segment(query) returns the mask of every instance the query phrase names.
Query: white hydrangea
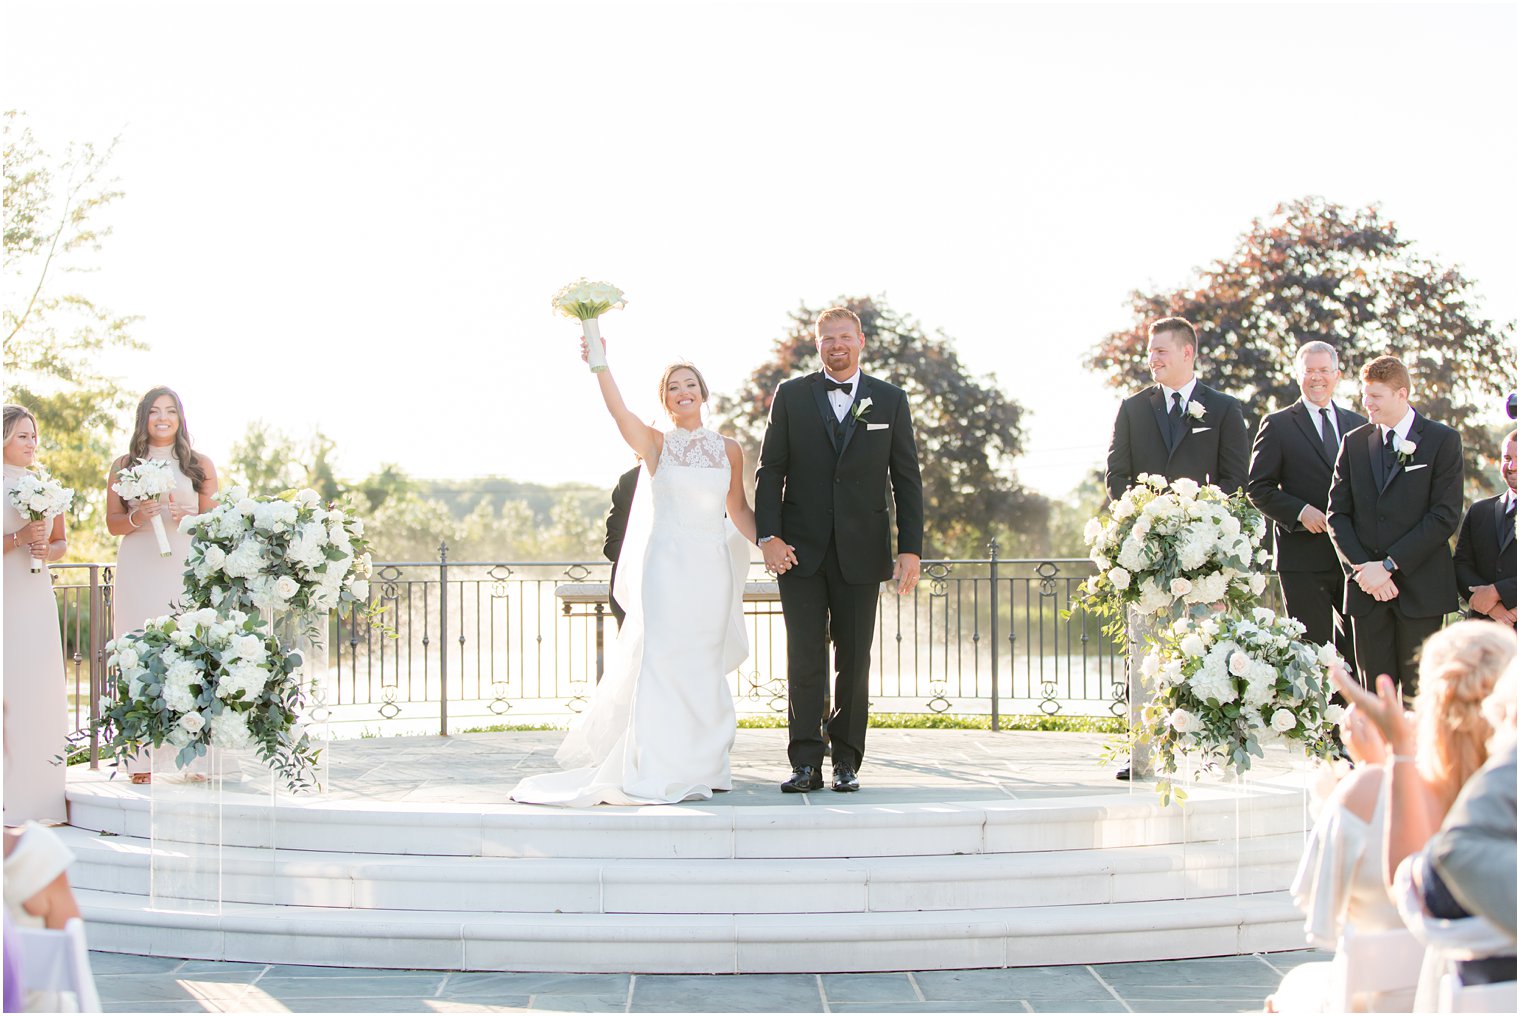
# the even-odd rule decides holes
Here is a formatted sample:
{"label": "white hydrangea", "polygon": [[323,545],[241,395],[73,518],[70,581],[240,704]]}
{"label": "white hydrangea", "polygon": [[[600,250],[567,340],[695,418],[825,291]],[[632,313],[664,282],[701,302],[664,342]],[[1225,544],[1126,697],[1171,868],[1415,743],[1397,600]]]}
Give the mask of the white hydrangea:
{"label": "white hydrangea", "polygon": [[1182,639],[1179,646],[1180,650],[1185,656],[1197,658],[1205,655],[1207,648],[1202,637],[1196,633],[1191,633]]}
{"label": "white hydrangea", "polygon": [[245,701],[251,701],[264,691],[270,675],[268,670],[250,661],[238,661],[226,668],[218,684],[216,693],[218,697],[227,700],[232,700],[241,693]]}
{"label": "white hydrangea", "polygon": [[229,709],[225,709],[211,722],[211,743],[218,748],[237,749],[249,747],[253,742],[246,716],[242,713]]}
{"label": "white hydrangea", "polygon": [[1196,697],[1202,701],[1212,700],[1221,705],[1234,701],[1236,697],[1235,687],[1228,674],[1216,667],[1210,667],[1206,661],[1204,666],[1198,668],[1188,679],[1188,686]]}
{"label": "white hydrangea", "polygon": [[227,558],[224,569],[227,574],[235,578],[249,579],[259,574],[265,564],[264,554],[259,541],[253,538],[248,538],[241,541]]}
{"label": "white hydrangea", "polygon": [[1146,562],[1143,542],[1131,536],[1125,539],[1117,559],[1118,565],[1133,573],[1144,569]]}
{"label": "white hydrangea", "polygon": [[293,525],[298,517],[298,508],[292,503],[280,500],[256,502],[253,518],[255,530],[270,532]]}
{"label": "white hydrangea", "polygon": [[1167,608],[1175,601],[1172,595],[1153,578],[1146,578],[1140,586],[1140,596],[1137,608],[1141,614],[1154,613]]}

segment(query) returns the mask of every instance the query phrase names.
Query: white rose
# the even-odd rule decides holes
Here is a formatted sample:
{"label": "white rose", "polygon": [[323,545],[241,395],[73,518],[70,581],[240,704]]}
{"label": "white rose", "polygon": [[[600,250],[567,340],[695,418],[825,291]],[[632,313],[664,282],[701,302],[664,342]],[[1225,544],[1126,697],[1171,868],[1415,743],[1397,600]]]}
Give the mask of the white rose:
{"label": "white rose", "polygon": [[1264,592],[1266,585],[1266,578],[1261,574],[1251,574],[1249,581],[1250,589],[1253,595],[1260,595]]}
{"label": "white rose", "polygon": [[1161,661],[1158,653],[1153,650],[1145,655],[1142,661],[1142,672],[1146,678],[1154,678],[1161,668]]}
{"label": "white rose", "polygon": [[282,575],[274,582],[274,591],[281,599],[288,600],[296,596],[300,588],[298,583],[291,577],[287,575]]}
{"label": "white rose", "polygon": [[1200,484],[1189,478],[1181,477],[1171,483],[1172,490],[1183,497],[1189,499],[1195,498],[1200,489]]}
{"label": "white rose", "polygon": [[1415,442],[1409,441],[1407,438],[1398,440],[1397,447],[1398,454],[1405,456],[1411,456],[1415,454],[1417,446]]}
{"label": "white rose", "polygon": [[171,640],[174,645],[180,648],[188,648],[194,644],[194,638],[189,632],[182,630],[178,630],[171,635]]}
{"label": "white rose", "polygon": [[1318,648],[1317,653],[1317,659],[1320,664],[1327,668],[1338,661],[1339,655],[1332,643],[1325,643]]}
{"label": "white rose", "polygon": [[1274,611],[1263,607],[1254,607],[1251,611],[1253,619],[1259,624],[1265,626],[1269,626],[1275,621],[1277,616]]}
{"label": "white rose", "polygon": [[1279,708],[1271,715],[1271,728],[1279,733],[1286,733],[1294,729],[1298,723],[1296,716],[1289,710],[1284,708]]}
{"label": "white rose", "polygon": [[1192,584],[1186,577],[1178,577],[1171,580],[1169,590],[1174,597],[1180,597],[1185,595],[1192,590]]}
{"label": "white rose", "polygon": [[1189,657],[1203,657],[1206,651],[1205,643],[1199,634],[1190,634],[1182,639],[1179,647],[1182,652]]}
{"label": "white rose", "polygon": [[308,488],[303,488],[296,493],[295,498],[295,502],[302,507],[315,508],[321,504],[321,499],[319,495],[315,490]]}
{"label": "white rose", "polygon": [[1090,545],[1094,543],[1101,535],[1103,531],[1103,527],[1101,522],[1098,518],[1094,517],[1089,519],[1084,527],[1083,534],[1085,542]]}
{"label": "white rose", "polygon": [[244,497],[237,500],[235,504],[236,510],[239,514],[245,517],[252,518],[258,513],[259,503],[251,498]]}
{"label": "white rose", "polygon": [[350,584],[351,592],[356,599],[362,602],[368,599],[370,591],[370,584],[368,580],[364,579],[357,579]]}
{"label": "white rose", "polygon": [[218,546],[212,545],[206,547],[202,554],[202,558],[205,564],[210,568],[214,570],[218,570],[222,568],[226,561],[227,557],[226,553]]}
{"label": "white rose", "polygon": [[1113,518],[1117,520],[1122,521],[1134,515],[1136,510],[1134,504],[1127,498],[1123,498],[1116,503],[1112,511]]}
{"label": "white rose", "polygon": [[205,718],[198,712],[194,711],[190,711],[181,716],[178,721],[178,724],[190,733],[195,734],[199,733],[205,726]]}
{"label": "white rose", "polygon": [[1122,567],[1115,567],[1108,572],[1108,578],[1115,588],[1119,590],[1123,590],[1129,587],[1131,580],[1131,573]]}
{"label": "white rose", "polygon": [[1228,665],[1229,673],[1241,678],[1250,672],[1253,660],[1243,652],[1237,651],[1230,654]]}
{"label": "white rose", "polygon": [[1337,704],[1330,704],[1325,711],[1325,721],[1327,724],[1338,725],[1343,722],[1346,712],[1345,708]]}
{"label": "white rose", "polygon": [[1183,734],[1195,732],[1202,728],[1202,721],[1193,714],[1185,709],[1177,708],[1170,713],[1167,720],[1168,725],[1178,732]]}
{"label": "white rose", "polygon": [[129,670],[137,667],[139,663],[139,656],[134,648],[129,647],[121,651],[118,658],[120,667],[124,670]]}
{"label": "white rose", "polygon": [[1239,521],[1233,516],[1227,515],[1220,524],[1220,530],[1224,537],[1232,540],[1240,534],[1241,529]]}
{"label": "white rose", "polygon": [[1266,549],[1262,549],[1258,551],[1255,559],[1257,564],[1264,564],[1269,560],[1270,555]]}

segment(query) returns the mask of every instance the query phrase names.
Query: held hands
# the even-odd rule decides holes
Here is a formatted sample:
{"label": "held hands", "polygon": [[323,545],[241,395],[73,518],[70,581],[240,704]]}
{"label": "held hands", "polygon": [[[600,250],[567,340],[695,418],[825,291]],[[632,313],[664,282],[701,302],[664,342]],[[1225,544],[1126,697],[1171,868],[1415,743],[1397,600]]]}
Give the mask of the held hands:
{"label": "held hands", "polygon": [[1328,528],[1328,522],[1325,513],[1311,505],[1306,505],[1299,515],[1299,520],[1305,530],[1316,535],[1326,532]]}
{"label": "held hands", "polygon": [[1415,753],[1416,744],[1414,731],[1392,678],[1386,674],[1378,675],[1376,693],[1369,691],[1349,675],[1338,661],[1329,670],[1329,676],[1336,689],[1374,723],[1389,746],[1392,754],[1411,755]]}
{"label": "held hands", "polygon": [[1469,605],[1475,612],[1491,616],[1493,608],[1501,605],[1498,591],[1493,584],[1470,587]]}
{"label": "held hands", "polygon": [[897,591],[899,595],[906,595],[912,592],[919,580],[921,560],[919,555],[910,553],[900,553],[894,566],[893,579],[897,584]]}
{"label": "held hands", "polygon": [[760,546],[765,564],[765,569],[772,574],[779,576],[797,564],[795,549],[780,538],[776,537],[767,541]]}

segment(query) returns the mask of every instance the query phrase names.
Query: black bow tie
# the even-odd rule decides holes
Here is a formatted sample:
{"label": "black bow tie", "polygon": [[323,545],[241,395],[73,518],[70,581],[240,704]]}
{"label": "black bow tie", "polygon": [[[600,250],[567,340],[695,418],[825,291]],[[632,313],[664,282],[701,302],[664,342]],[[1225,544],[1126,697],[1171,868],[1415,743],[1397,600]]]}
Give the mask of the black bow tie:
{"label": "black bow tie", "polygon": [[853,382],[838,382],[825,375],[824,379],[827,391],[837,390],[841,390],[847,394],[852,393]]}

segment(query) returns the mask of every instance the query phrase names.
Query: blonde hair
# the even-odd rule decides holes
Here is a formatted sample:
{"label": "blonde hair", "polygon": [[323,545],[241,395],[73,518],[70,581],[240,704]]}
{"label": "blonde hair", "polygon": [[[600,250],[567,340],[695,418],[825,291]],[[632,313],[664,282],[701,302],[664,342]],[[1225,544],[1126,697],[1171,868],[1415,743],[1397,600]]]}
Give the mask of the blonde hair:
{"label": "blonde hair", "polygon": [[15,404],[5,404],[3,412],[3,443],[9,443],[21,419],[24,418],[31,421],[34,429],[38,426],[35,417],[31,411],[25,407]]}
{"label": "blonde hair", "polygon": [[1422,647],[1419,665],[1420,689],[1415,702],[1419,768],[1428,782],[1449,806],[1467,779],[1485,763],[1493,729],[1482,705],[1516,654],[1515,635],[1505,627],[1488,620],[1465,620],[1449,626],[1428,638]]}
{"label": "blonde hair", "polygon": [[819,314],[815,322],[815,336],[819,334],[826,323],[837,320],[847,320],[852,322],[857,333],[863,336],[863,328],[859,316],[853,311],[846,307],[840,306],[835,306],[827,309]]}
{"label": "blonde hair", "polygon": [[677,362],[669,365],[664,369],[659,383],[658,396],[659,405],[666,408],[666,389],[673,374],[680,370],[688,370],[692,372],[698,382],[702,399],[705,403],[709,397],[709,388],[701,372],[692,364],[688,362]]}

